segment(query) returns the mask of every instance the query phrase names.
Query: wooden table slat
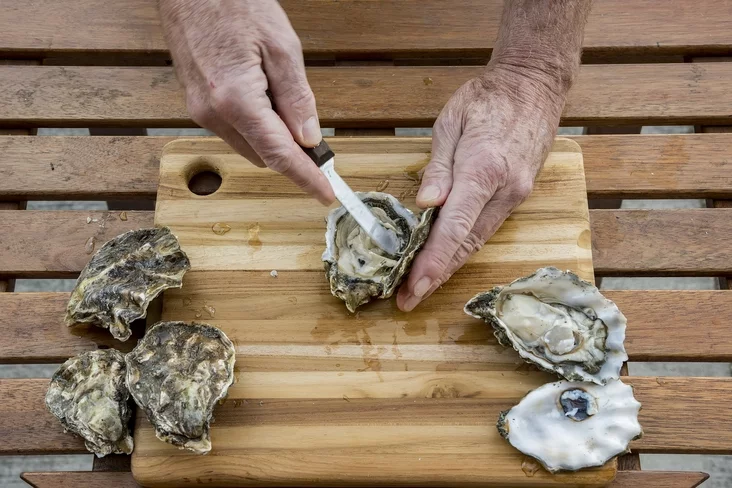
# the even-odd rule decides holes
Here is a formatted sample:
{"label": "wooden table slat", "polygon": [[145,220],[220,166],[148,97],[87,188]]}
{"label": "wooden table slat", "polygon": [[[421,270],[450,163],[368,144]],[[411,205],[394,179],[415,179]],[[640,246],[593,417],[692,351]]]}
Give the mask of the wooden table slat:
{"label": "wooden table slat", "polygon": [[[0,72],[0,127],[75,127],[104,126],[131,127],[194,127],[187,113],[183,93],[171,67],[99,67],[3,66]],[[631,124],[687,124],[728,125],[732,120],[732,91],[728,90],[728,81],[732,76],[732,63],[620,65],[584,65],[569,96],[562,118],[564,125]],[[343,128],[415,127],[431,125],[447,100],[460,85],[481,72],[481,67],[436,67],[344,66],[307,68],[308,78],[318,101],[320,119],[323,126]]]}
{"label": "wooden table slat", "polygon": [[[672,210],[591,210],[593,256],[595,272],[598,276],[620,275],[631,276],[720,276],[732,274],[732,262],[725,246],[719,244],[732,240],[732,209],[676,209]],[[119,212],[77,211],[31,211],[17,212],[0,210],[0,233],[3,252],[0,256],[0,275],[20,277],[72,277],[80,271],[89,259],[91,238],[96,250],[109,239],[125,231],[153,225],[153,211],[125,212],[125,221],[121,220]]]}
{"label": "wooden table slat", "polygon": [[[156,198],[160,155],[164,145],[176,138],[170,137],[111,137],[37,136],[33,137],[0,137],[0,151],[3,155],[3,163],[0,167],[0,200],[44,200]],[[694,134],[684,135],[636,136],[577,136],[571,137],[582,146],[589,198],[732,198],[732,162],[726,155],[732,144],[732,134]]]}
{"label": "wooden table slat", "polygon": [[[499,0],[454,0],[448,9],[438,0],[324,2],[316,0],[287,0],[281,2],[301,39],[306,55],[317,58],[356,57],[473,56],[488,57],[497,33],[503,2]],[[119,5],[101,0],[46,0],[18,3],[11,0],[2,0],[5,29],[0,33],[0,55],[49,56],[79,53],[165,57],[166,49],[155,4],[144,0],[132,0]],[[599,56],[605,55],[724,54],[731,51],[728,33],[731,29],[732,7],[724,0],[704,0],[691,4],[685,0],[670,0],[660,3],[654,0],[635,0],[631,8],[621,0],[605,0],[594,5],[584,36],[584,53]]]}
{"label": "wooden table slat", "polygon": [[[635,396],[643,405],[640,415],[645,437],[631,444],[633,451],[649,453],[732,454],[732,417],[719,415],[720,409],[732,402],[732,378],[623,377],[623,381],[633,385]],[[5,441],[0,447],[0,454],[4,454],[85,453],[83,442],[73,435],[64,433],[58,421],[47,411],[43,400],[49,381],[44,379],[1,379],[0,384],[0,431]],[[310,400],[277,400],[268,410],[254,409],[248,413],[248,406],[259,405],[259,398],[239,406],[236,415],[278,416],[277,409],[282,408],[285,413],[295,406],[287,406],[287,402],[297,402],[297,410],[307,419],[307,409],[315,408]],[[469,408],[461,418],[461,422],[473,422],[467,417],[480,414],[489,405],[481,406],[485,402],[490,402],[490,408],[496,409],[496,400],[470,398],[466,399],[429,399],[434,402],[454,402],[474,404],[475,408]],[[411,410],[417,407],[424,416],[430,413],[416,403],[406,402],[403,407],[393,412],[394,421],[407,422],[417,413]],[[225,404],[219,414],[223,423],[232,414],[234,406]],[[380,388],[388,387],[373,373],[363,373],[374,376],[374,385]],[[443,372],[443,381],[449,381],[450,372]],[[380,403],[378,399],[351,401]],[[509,408],[512,402],[508,401],[499,408]],[[479,417],[475,417],[475,422],[483,422]]]}
{"label": "wooden table slat", "polygon": [[[732,361],[732,341],[727,340],[732,334],[732,324],[728,319],[732,314],[732,291],[688,291],[636,290],[630,291],[604,291],[605,296],[616,302],[628,319],[626,348],[632,361]],[[70,357],[100,347],[114,347],[126,352],[134,346],[134,339],[122,343],[111,337],[107,330],[92,326],[68,327],[62,322],[69,293],[54,292],[50,293],[16,293],[0,294],[0,308],[6,312],[0,319],[0,363],[60,363]],[[479,322],[466,319],[466,323],[456,324],[440,330],[446,341],[467,344],[495,344],[491,331]],[[264,328],[263,322],[269,319],[271,334],[276,334],[276,329],[286,330],[288,319],[270,319],[265,311],[253,311],[252,323]],[[371,339],[376,344],[391,344],[393,334],[376,326],[371,332]],[[448,297],[441,306],[461,307],[463,303],[451,303],[453,297]],[[315,339],[306,331],[301,343],[312,344]],[[268,332],[263,331],[258,336],[260,341],[268,341]],[[142,324],[136,324],[133,329],[139,336],[143,329]],[[412,339],[413,344],[419,343],[419,339]]]}

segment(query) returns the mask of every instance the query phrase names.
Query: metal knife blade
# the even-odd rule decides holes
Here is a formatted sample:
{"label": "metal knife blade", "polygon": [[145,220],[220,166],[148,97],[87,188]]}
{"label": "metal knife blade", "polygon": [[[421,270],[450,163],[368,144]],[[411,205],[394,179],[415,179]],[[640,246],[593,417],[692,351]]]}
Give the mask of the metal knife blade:
{"label": "metal knife blade", "polygon": [[[391,255],[395,255],[399,250],[399,243],[396,234],[382,225],[378,220],[335,170],[334,153],[325,141],[321,140],[319,144],[313,148],[301,147],[308,156],[321,170],[329,181],[336,197],[377,246]],[[268,88],[265,93],[269,99],[273,110],[277,111],[273,95]]]}
{"label": "metal knife blade", "polygon": [[395,233],[384,227],[380,221],[376,218],[368,208],[346,183],[335,170],[334,165],[334,158],[331,158],[319,167],[329,181],[332,187],[336,197],[340,202],[369,236],[375,244],[388,253],[395,256],[399,249],[399,243]]}

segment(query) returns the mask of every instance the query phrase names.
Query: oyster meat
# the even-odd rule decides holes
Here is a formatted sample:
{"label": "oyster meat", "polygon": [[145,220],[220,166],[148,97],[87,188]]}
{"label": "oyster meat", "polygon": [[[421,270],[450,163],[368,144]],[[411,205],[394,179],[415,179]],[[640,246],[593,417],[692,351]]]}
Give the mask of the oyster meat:
{"label": "oyster meat", "polygon": [[227,390],[234,380],[235,350],[233,344],[219,328],[204,324],[179,322],[160,322],[153,326],[126,357],[127,367],[127,385],[135,401],[144,411],[155,429],[157,437],[161,440],[204,455],[211,450],[209,427],[216,403],[226,396]]}
{"label": "oyster meat", "polygon": [[519,279],[504,287],[497,287],[488,292],[478,294],[465,304],[465,312],[474,317],[483,319],[493,326],[495,335],[501,344],[514,347],[522,358],[536,364],[543,369],[554,372],[571,381],[590,381],[601,385],[612,379],[618,379],[623,362],[628,359],[624,346],[626,319],[613,302],[604,297],[594,285],[581,279],[570,271],[564,272],[552,267],[546,267],[527,277]]}
{"label": "oyster meat", "polygon": [[127,232],[107,242],[92,258],[83,270],[70,297],[65,318],[67,325],[72,326],[79,323],[91,323],[108,329],[115,338],[125,342],[131,335],[130,322],[145,317],[149,303],[166,288],[182,287],[182,277],[191,265],[185,253],[181,250],[178,240],[167,227],[144,229]]}
{"label": "oyster meat", "polygon": [[519,451],[536,459],[550,472],[565,471],[576,471],[583,468],[601,466],[614,457],[629,451],[629,442],[642,436],[642,429],[638,421],[638,415],[641,405],[633,396],[632,387],[617,380],[610,380],[603,386],[592,383],[560,381],[546,384],[528,393],[516,406],[500,414],[497,425],[500,435]]}
{"label": "oyster meat", "polygon": [[427,239],[433,221],[437,214],[437,208],[427,209],[418,216],[405,207],[392,195],[379,192],[356,192],[359,197],[385,226],[396,233],[400,244],[398,254],[390,255],[373,243],[343,206],[331,211],[327,217],[326,248],[322,256],[332,294],[345,302],[349,311],[355,312],[356,308],[370,301],[372,297],[389,298],[406,275],[415,256]]}
{"label": "oyster meat", "polygon": [[53,375],[45,399],[45,403],[52,414],[60,420],[65,430],[75,433],[85,439],[85,447],[100,458],[110,454],[130,454],[133,450],[134,445],[129,429],[129,422],[131,415],[128,390],[125,381],[125,371],[126,367],[123,354],[113,349],[104,349],[85,353],[67,360]]}

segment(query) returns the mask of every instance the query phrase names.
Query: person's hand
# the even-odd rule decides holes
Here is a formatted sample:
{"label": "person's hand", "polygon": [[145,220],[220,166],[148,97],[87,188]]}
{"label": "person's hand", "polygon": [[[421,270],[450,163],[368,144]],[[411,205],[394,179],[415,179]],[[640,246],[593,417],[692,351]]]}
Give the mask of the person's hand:
{"label": "person's hand", "polygon": [[535,178],[547,155],[557,129],[564,102],[563,96],[554,92],[540,78],[489,66],[483,76],[469,81],[456,91],[441,112],[433,128],[432,159],[425,169],[417,200],[419,207],[442,206],[425,246],[416,257],[407,281],[399,289],[397,304],[404,311],[410,311],[446,281],[490,238],[509,215],[531,192]]}
{"label": "person's hand", "polygon": [[[322,140],[314,96],[307,81],[300,41],[277,0],[159,0],[162,22],[179,80],[185,87],[188,111],[195,122],[215,133],[255,165],[268,167],[288,177],[304,190],[317,198],[324,204],[331,204],[335,199],[330,183],[297,144],[313,148]],[[271,91],[279,113],[273,111],[266,93],[268,87]]]}

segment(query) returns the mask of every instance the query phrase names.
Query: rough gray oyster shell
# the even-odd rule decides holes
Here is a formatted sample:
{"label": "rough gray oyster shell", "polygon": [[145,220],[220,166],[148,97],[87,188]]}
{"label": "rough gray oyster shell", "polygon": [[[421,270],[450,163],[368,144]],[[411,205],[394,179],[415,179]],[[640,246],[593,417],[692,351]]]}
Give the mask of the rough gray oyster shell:
{"label": "rough gray oyster shell", "polygon": [[478,294],[465,304],[465,313],[483,319],[493,326],[495,336],[503,346],[511,346],[526,360],[534,363],[543,369],[556,373],[570,381],[590,381],[601,385],[612,379],[618,379],[623,362],[628,359],[624,346],[626,319],[613,302],[602,295],[598,288],[569,271],[564,272],[552,267],[544,267],[528,277],[518,279],[503,287],[497,287],[488,292]]}
{"label": "rough gray oyster shell", "polygon": [[405,207],[392,195],[379,192],[355,192],[359,197],[385,225],[396,233],[400,243],[400,249],[397,255],[390,255],[375,245],[343,206],[331,211],[327,217],[326,248],[322,256],[332,294],[345,302],[349,311],[355,312],[356,308],[370,301],[372,297],[389,298],[407,274],[414,258],[427,239],[433,221],[437,214],[437,208],[430,208],[422,212],[419,217]]}
{"label": "rough gray oyster shell", "polygon": [[122,341],[127,340],[131,334],[130,323],[145,316],[149,303],[166,288],[182,287],[182,277],[191,265],[186,255],[180,248],[178,240],[166,226],[160,228],[135,230],[119,235],[102,246],[82,271],[68,303],[65,320],[69,326],[81,323],[91,323],[109,330],[114,337]]}
{"label": "rough gray oyster shell", "polygon": [[153,326],[126,357],[127,367],[127,385],[135,401],[145,412],[160,440],[202,454],[209,452],[211,448],[209,428],[214,408],[218,401],[225,397],[228,389],[234,380],[235,349],[233,344],[219,328],[204,324],[179,322],[160,322]]}
{"label": "rough gray oyster shell", "polygon": [[128,390],[125,381],[125,373],[126,367],[123,354],[113,349],[107,349],[88,352],[69,359],[54,373],[44,401],[51,413],[59,419],[66,430],[77,434],[84,438],[86,448],[100,457],[110,454],[131,454],[134,446],[129,430],[129,422],[131,415]]}
{"label": "rough gray oyster shell", "polygon": [[588,467],[601,466],[614,457],[628,452],[630,442],[641,437],[642,429],[637,418],[642,405],[634,398],[632,387],[617,380],[609,380],[605,386],[593,383],[560,381],[546,384],[528,393],[515,407],[500,413],[497,425],[498,433],[518,450],[538,460],[549,472],[574,471]]}

